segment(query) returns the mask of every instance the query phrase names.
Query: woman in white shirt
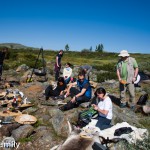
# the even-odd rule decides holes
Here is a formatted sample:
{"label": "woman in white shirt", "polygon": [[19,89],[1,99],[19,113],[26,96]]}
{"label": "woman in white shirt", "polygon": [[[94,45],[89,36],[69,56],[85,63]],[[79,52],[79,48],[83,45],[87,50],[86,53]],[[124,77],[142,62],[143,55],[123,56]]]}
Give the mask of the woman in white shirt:
{"label": "woman in white shirt", "polygon": [[103,88],[101,87],[96,90],[96,94],[97,98],[101,99],[100,100],[98,104],[99,105],[92,104],[94,105],[92,105],[94,109],[98,111],[99,115],[98,117],[98,121],[96,125],[98,127],[102,130],[106,129],[110,127],[111,127],[111,123],[110,125],[112,118],[113,114],[112,113],[112,102],[110,98],[109,97],[108,95],[107,97],[106,90]]}
{"label": "woman in white shirt", "polygon": [[72,65],[70,63],[66,63],[66,65],[63,71],[63,76],[66,84],[68,84],[70,82],[72,73],[72,68],[70,66]]}

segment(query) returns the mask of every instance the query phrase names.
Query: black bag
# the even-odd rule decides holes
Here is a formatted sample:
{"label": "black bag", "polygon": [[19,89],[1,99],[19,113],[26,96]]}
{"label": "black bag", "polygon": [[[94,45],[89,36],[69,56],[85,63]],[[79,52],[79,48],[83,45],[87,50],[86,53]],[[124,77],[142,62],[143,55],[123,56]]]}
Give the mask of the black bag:
{"label": "black bag", "polygon": [[123,127],[116,129],[114,133],[114,136],[119,136],[123,134],[128,134],[132,132],[133,131],[131,127]]}
{"label": "black bag", "polygon": [[145,95],[141,95],[137,103],[137,105],[145,105],[148,99],[148,94],[143,94]]}
{"label": "black bag", "polygon": [[94,142],[93,146],[92,144],[92,149],[95,150],[108,150],[108,148],[104,146],[97,142]]}
{"label": "black bag", "polygon": [[94,107],[90,107],[89,109],[79,113],[77,124],[78,126],[82,128],[83,127],[87,125],[91,120],[92,118],[96,118],[98,116],[98,112],[97,111],[92,108]]}

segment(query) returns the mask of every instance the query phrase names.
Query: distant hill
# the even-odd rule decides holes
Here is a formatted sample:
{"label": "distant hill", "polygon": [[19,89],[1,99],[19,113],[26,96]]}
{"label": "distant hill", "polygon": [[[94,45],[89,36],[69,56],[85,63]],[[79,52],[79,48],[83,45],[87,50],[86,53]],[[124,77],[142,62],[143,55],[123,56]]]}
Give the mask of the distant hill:
{"label": "distant hill", "polygon": [[6,47],[14,49],[38,49],[40,48],[29,47],[21,44],[15,43],[0,43],[0,47]]}

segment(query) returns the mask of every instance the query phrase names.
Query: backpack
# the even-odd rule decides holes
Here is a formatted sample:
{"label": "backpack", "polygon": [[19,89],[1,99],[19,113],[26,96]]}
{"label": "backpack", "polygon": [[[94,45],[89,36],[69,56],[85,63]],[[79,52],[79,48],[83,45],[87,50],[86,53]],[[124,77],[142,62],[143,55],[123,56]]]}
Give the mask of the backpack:
{"label": "backpack", "polygon": [[123,134],[128,134],[132,132],[133,131],[131,127],[123,127],[116,129],[114,133],[114,136],[121,136]]}
{"label": "backpack", "polygon": [[148,94],[147,93],[145,94],[140,96],[139,101],[138,99],[137,105],[145,105],[148,99]]}
{"label": "backpack", "polygon": [[93,109],[93,107],[88,108],[90,109],[80,112],[78,118],[77,125],[82,128],[82,127],[86,126],[89,122],[91,122],[92,117],[93,118],[96,118],[98,116],[98,112],[97,111]]}

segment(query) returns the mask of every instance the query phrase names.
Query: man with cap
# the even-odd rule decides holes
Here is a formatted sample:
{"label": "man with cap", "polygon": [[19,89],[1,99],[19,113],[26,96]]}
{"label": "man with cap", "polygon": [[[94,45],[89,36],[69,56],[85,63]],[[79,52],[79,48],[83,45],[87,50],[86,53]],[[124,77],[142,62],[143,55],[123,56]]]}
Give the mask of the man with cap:
{"label": "man with cap", "polygon": [[127,105],[127,103],[125,95],[127,89],[128,89],[130,98],[129,99],[130,103],[130,107],[133,111],[135,108],[135,103],[136,105],[135,98],[135,90],[134,83],[136,80],[138,73],[138,65],[135,59],[131,57],[128,56],[130,56],[127,50],[122,50],[118,56],[120,56],[121,57],[117,64],[117,76],[120,84],[119,89],[120,87],[120,97],[121,101],[120,106],[121,108],[125,108]]}

